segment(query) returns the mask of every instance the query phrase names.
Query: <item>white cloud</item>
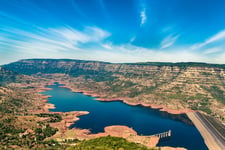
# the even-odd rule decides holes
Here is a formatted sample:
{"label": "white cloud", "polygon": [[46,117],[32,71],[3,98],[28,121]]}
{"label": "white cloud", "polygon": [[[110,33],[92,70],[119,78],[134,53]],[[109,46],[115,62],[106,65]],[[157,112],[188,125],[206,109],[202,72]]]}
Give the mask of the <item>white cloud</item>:
{"label": "white cloud", "polygon": [[[209,49],[203,53],[200,54],[194,51],[191,51],[185,47],[172,50],[174,51],[168,51],[156,49],[149,49],[137,46],[130,44],[119,45],[115,45],[112,43],[108,42],[100,44],[103,48],[94,48],[91,50],[86,49],[82,49],[77,48],[76,50],[72,51],[62,46],[56,44],[52,44],[48,42],[38,41],[32,40],[28,42],[14,41],[8,41],[16,44],[12,47],[19,50],[18,53],[14,53],[15,57],[8,54],[3,54],[1,51],[1,56],[4,56],[8,59],[5,61],[14,61],[18,59],[27,58],[67,58],[76,59],[95,60],[111,62],[119,63],[130,62],[144,62],[148,61],[159,62],[191,62],[189,61],[198,62],[221,63],[225,63],[225,53],[216,53],[217,49]],[[210,54],[214,53],[213,59]],[[74,45],[74,50],[76,47]]]}
{"label": "white cloud", "polygon": [[104,49],[108,49],[109,50],[113,49],[112,43],[108,43],[110,42],[102,44],[101,45]]}
{"label": "white cloud", "polygon": [[140,24],[141,26],[145,24],[147,20],[146,9],[147,8],[142,8],[142,9],[140,13],[141,23]]}
{"label": "white cloud", "polygon": [[94,50],[87,58],[94,60],[107,61],[116,63],[133,62],[183,62],[188,62],[192,61],[197,62],[206,62],[210,60],[210,62],[214,62],[214,60],[211,60],[207,58],[207,56],[196,54],[191,52],[187,50],[173,51],[174,52],[168,51],[161,51],[153,49],[148,49],[135,46],[131,45],[123,45],[119,46],[112,46],[112,50],[105,51],[103,50]]}
{"label": "white cloud", "polygon": [[[137,46],[130,44],[116,45],[106,40],[111,34],[106,31],[96,27],[87,27],[81,31],[75,29],[71,27],[66,26],[59,28],[37,29],[33,31],[25,31],[7,27],[8,28],[2,29],[0,28],[3,32],[0,33],[0,54],[2,58],[0,62],[16,61],[17,59],[28,58],[61,58],[82,59],[97,60],[113,62],[141,62],[150,61],[163,62],[167,61],[168,62],[195,61],[200,62],[221,63],[225,63],[225,54],[222,50],[222,46],[220,49],[216,48],[206,49],[206,51],[199,54],[198,52],[191,50],[186,47],[175,49],[173,51],[158,49],[149,49]],[[167,48],[173,45],[176,41],[179,35],[171,34],[166,37],[162,40],[161,44],[161,48]],[[95,48],[89,49],[85,47],[82,49],[79,47],[88,43],[94,43],[98,45]],[[207,41],[216,41],[224,36],[222,33],[215,36]],[[210,54],[213,54],[213,59]]]}
{"label": "white cloud", "polygon": [[85,34],[70,27],[67,28],[63,27],[64,28],[53,29],[51,28],[46,31],[49,34],[55,38],[57,38],[65,40],[71,43],[75,44],[80,43],[78,42],[84,43],[89,41],[89,36]]}
{"label": "white cloud", "polygon": [[130,40],[131,43],[135,41],[136,40],[136,36],[133,36]]}
{"label": "white cloud", "polygon": [[[132,62],[198,62],[219,63],[225,63],[225,52],[223,53],[214,53],[214,57],[212,59],[212,55],[210,55],[210,49],[208,52],[204,53],[199,53],[195,51],[192,51],[186,47],[181,48],[181,47],[175,49],[171,51],[168,51],[156,49],[149,49],[133,45],[132,44],[114,45],[111,43],[106,43],[108,44],[104,44],[104,48],[108,48],[106,49],[101,50],[97,49],[92,50],[91,53],[90,53],[80,56],[81,59],[85,59],[96,60],[111,62],[117,63]],[[213,50],[211,50],[211,53],[213,53]]]}
{"label": "white cloud", "polygon": [[163,40],[160,45],[161,50],[162,49],[167,48],[171,46],[175,43],[179,36],[180,35],[175,35],[175,36],[171,34],[172,35],[170,35],[163,39]]}
{"label": "white cloud", "polygon": [[110,33],[99,28],[95,27],[87,27],[85,31],[85,34],[89,36],[89,40],[93,42],[96,42],[101,41],[105,39],[111,35]]}
{"label": "white cloud", "polygon": [[204,42],[196,44],[192,46],[192,49],[198,49],[203,47],[211,43],[213,43],[219,41],[223,39],[225,39],[225,30],[223,30],[213,36],[205,40]]}
{"label": "white cloud", "polygon": [[2,29],[1,29],[4,33],[4,39],[2,36],[0,43],[5,43],[11,46],[11,47],[15,47],[19,52],[24,51],[30,52],[39,51],[45,52],[47,51],[52,52],[63,51],[78,50],[80,45],[87,43],[95,42],[96,43],[100,43],[108,37],[110,36],[110,33],[99,28],[95,27],[87,27],[82,31],[77,30],[71,27],[52,28],[35,30],[33,31],[27,31],[21,30],[14,28],[7,27]]}
{"label": "white cloud", "polygon": [[213,47],[215,48],[210,48],[205,50],[204,53],[205,54],[212,54],[217,53],[222,51],[222,48],[218,47]]}
{"label": "white cloud", "polygon": [[80,31],[75,29],[71,27],[66,26],[58,28],[46,28],[48,29],[40,28],[34,28],[31,30],[22,30],[17,28],[9,27],[0,27],[0,54],[1,58],[0,63],[2,64],[7,63],[11,61],[17,61],[18,59],[33,58],[70,58],[83,59],[87,59],[92,57],[90,52],[86,49],[81,47],[86,44],[93,43],[97,45],[101,45],[106,38],[110,36],[110,33],[106,31],[96,27],[87,27],[83,29],[85,30]]}
{"label": "white cloud", "polygon": [[225,30],[224,30],[220,32],[210,38],[205,41],[205,44],[208,44],[219,40],[225,38]]}

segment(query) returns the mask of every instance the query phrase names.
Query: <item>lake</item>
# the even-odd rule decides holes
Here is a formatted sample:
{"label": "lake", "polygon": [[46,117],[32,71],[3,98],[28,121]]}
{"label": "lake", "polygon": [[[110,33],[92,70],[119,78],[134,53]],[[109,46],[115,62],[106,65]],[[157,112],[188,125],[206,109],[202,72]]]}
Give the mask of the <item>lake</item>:
{"label": "lake", "polygon": [[182,118],[183,116],[170,115],[166,115],[156,109],[152,109],[148,107],[139,106],[131,106],[119,101],[107,102],[96,101],[94,97],[87,96],[81,93],[73,93],[70,89],[66,88],[58,87],[62,85],[55,83],[55,85],[46,86],[53,89],[41,93],[47,95],[53,96],[48,99],[49,103],[54,104],[56,108],[50,111],[56,112],[61,111],[61,112],[76,111],[87,111],[91,113],[87,115],[79,116],[80,120],[70,127],[72,128],[75,127],[77,128],[90,129],[92,133],[104,132],[104,127],[114,125],[125,125],[132,128],[140,135],[150,135],[163,132],[170,130],[172,131],[172,137],[168,140],[159,142],[158,146],[163,146],[184,147],[190,150],[208,150],[200,134],[194,126],[187,124],[176,118]]}

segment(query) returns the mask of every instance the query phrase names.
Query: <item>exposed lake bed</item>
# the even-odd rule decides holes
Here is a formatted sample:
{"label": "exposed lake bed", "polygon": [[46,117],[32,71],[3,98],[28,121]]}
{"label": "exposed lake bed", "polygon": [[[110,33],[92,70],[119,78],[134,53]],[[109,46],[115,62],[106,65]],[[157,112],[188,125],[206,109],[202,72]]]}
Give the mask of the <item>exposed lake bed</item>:
{"label": "exposed lake bed", "polygon": [[50,95],[48,102],[55,105],[55,109],[51,109],[51,111],[56,112],[83,111],[87,111],[90,113],[87,115],[79,116],[80,120],[70,127],[73,128],[90,129],[91,133],[95,133],[104,132],[104,128],[108,126],[117,125],[122,125],[127,126],[133,129],[140,135],[151,135],[171,130],[172,134],[170,140],[159,142],[158,146],[184,147],[191,150],[198,149],[202,150],[207,149],[201,136],[195,127],[187,124],[178,120],[183,119],[187,120],[187,123],[189,123],[185,116],[171,115],[167,115],[167,113],[161,112],[157,109],[153,109],[139,105],[135,106],[131,106],[124,103],[120,101],[104,102],[100,101],[96,101],[94,97],[88,96],[81,93],[73,93],[70,89],[59,87],[63,85],[56,83],[54,85],[50,85],[46,87],[53,89],[44,92],[41,94]]}

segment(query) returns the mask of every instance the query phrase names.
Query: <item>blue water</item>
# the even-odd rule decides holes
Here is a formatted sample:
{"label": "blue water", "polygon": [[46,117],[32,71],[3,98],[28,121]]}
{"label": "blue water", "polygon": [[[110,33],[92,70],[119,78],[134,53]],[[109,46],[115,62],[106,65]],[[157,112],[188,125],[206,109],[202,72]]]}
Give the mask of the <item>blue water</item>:
{"label": "blue water", "polygon": [[72,127],[74,127],[86,129],[90,129],[92,133],[103,132],[105,126],[116,125],[125,125],[132,128],[140,135],[149,135],[166,131],[171,130],[172,134],[170,140],[159,142],[158,146],[163,146],[184,147],[190,150],[207,150],[202,138],[199,133],[195,127],[173,119],[170,117],[164,115],[157,110],[141,106],[130,106],[121,102],[117,101],[111,102],[104,102],[96,101],[93,97],[87,96],[81,93],[74,93],[69,89],[65,88],[61,88],[59,84],[55,83],[56,85],[46,86],[53,89],[42,93],[53,97],[48,98],[49,102],[55,104],[56,108],[50,111],[60,111],[64,112],[71,111],[87,111],[91,113],[87,115],[80,116],[80,120],[75,123]]}

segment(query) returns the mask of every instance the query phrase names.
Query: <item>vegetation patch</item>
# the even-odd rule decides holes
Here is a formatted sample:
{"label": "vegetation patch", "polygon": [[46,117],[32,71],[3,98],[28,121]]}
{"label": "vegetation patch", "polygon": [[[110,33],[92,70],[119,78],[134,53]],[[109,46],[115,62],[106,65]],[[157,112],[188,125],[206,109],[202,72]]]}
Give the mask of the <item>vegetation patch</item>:
{"label": "vegetation patch", "polygon": [[42,113],[38,114],[35,114],[39,117],[43,117],[46,118],[47,116],[47,119],[48,117],[47,122],[51,123],[56,122],[60,122],[62,120],[62,116],[60,114],[54,113]]}
{"label": "vegetation patch", "polygon": [[122,138],[116,137],[106,136],[108,137],[102,137],[94,139],[88,140],[89,141],[84,141],[80,143],[76,146],[72,148],[71,146],[71,150],[105,150],[158,150],[156,149],[150,149],[142,145],[131,142],[129,142],[126,140]]}

